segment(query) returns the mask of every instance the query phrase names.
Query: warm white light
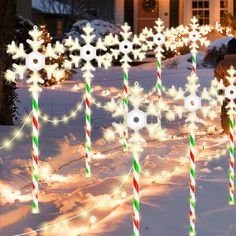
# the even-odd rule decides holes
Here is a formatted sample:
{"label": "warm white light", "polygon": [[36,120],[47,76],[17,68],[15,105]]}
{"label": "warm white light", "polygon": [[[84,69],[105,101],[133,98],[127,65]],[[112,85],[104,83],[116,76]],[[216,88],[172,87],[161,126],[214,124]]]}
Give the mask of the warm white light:
{"label": "warm white light", "polygon": [[91,216],[90,218],[90,222],[92,225],[96,223],[96,217],[95,216]]}

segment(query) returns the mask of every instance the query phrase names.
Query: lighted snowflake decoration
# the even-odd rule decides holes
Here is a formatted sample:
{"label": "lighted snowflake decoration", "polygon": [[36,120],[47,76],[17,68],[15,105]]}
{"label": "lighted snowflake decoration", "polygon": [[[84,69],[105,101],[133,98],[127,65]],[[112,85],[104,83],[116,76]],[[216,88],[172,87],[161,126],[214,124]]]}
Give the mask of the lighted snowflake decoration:
{"label": "lighted snowflake decoration", "polygon": [[[13,64],[13,70],[7,70],[5,76],[8,81],[14,82],[18,79],[23,80],[25,75],[29,78],[25,81],[30,85],[29,91],[36,94],[42,91],[39,85],[44,83],[44,82],[39,73],[41,70],[45,70],[47,74],[48,79],[52,79],[52,76],[59,79],[57,75],[64,75],[64,70],[60,69],[57,63],[50,64],[50,60],[46,60],[48,58],[52,58],[57,59],[64,50],[63,45],[58,42],[53,46],[49,43],[45,49],[44,53],[41,52],[44,41],[42,38],[42,31],[39,31],[37,26],[34,26],[33,30],[28,33],[32,39],[28,39],[27,42],[32,50],[32,52],[27,54],[24,47],[25,46],[21,43],[18,47],[14,41],[7,47],[7,53],[11,54],[14,60],[20,60],[20,64]],[[49,65],[45,62],[49,61]]]}
{"label": "lighted snowflake decoration", "polygon": [[193,17],[189,26],[187,37],[182,37],[182,39],[185,45],[190,45],[191,52],[194,54],[198,53],[199,45],[208,47],[209,43],[210,43],[205,36],[209,33],[211,29],[207,26],[199,26],[198,19],[195,17]]}
{"label": "lighted snowflake decoration", "polygon": [[[113,128],[106,130],[104,134],[105,139],[109,141],[114,141],[117,135],[121,143],[123,143],[124,137],[124,133],[127,127],[130,130],[128,142],[132,149],[138,144],[142,144],[146,143],[145,138],[140,134],[144,130],[148,131],[149,137],[155,139],[159,139],[161,140],[166,137],[165,129],[162,129],[161,125],[158,118],[160,112],[166,112],[170,109],[168,105],[164,100],[154,101],[150,101],[145,97],[144,92],[137,82],[131,88],[130,86],[129,101],[132,108],[127,114],[123,108],[122,99],[115,100],[113,99],[107,103],[106,108],[107,111],[111,112],[114,118],[126,118],[127,122],[125,125],[123,121],[120,123],[113,123]],[[154,119],[155,123],[147,122]]]}
{"label": "lighted snowflake decoration", "polygon": [[140,37],[145,48],[145,51],[154,49],[155,55],[158,59],[163,57],[164,50],[164,46],[168,51],[169,49],[173,51],[180,45],[179,42],[181,42],[177,40],[177,35],[181,32],[173,28],[165,30],[164,22],[159,18],[155,21],[154,30],[152,28],[148,29],[147,27],[145,28],[144,29],[140,35]]}
{"label": "lighted snowflake decoration", "polygon": [[65,68],[71,69],[73,65],[77,68],[80,66],[83,73],[83,77],[88,77],[92,78],[94,77],[92,72],[96,70],[93,62],[97,62],[98,67],[103,67],[107,69],[111,66],[112,59],[111,55],[107,51],[108,42],[106,39],[102,40],[101,38],[96,39],[96,34],[95,36],[94,29],[88,23],[84,29],[83,27],[83,33],[81,37],[83,41],[82,43],[78,38],[73,39],[71,36],[65,40],[65,45],[70,52],[70,59],[65,61]]}
{"label": "lighted snowflake decoration", "polygon": [[[51,60],[46,60],[52,58],[57,59],[64,50],[63,45],[58,42],[53,46],[49,43],[46,47],[44,52],[42,52],[42,44],[45,42],[42,38],[42,31],[39,30],[37,26],[34,26],[33,30],[28,33],[32,39],[28,39],[27,42],[33,52],[27,53],[22,42],[18,47],[14,41],[9,45],[8,44],[7,53],[11,54],[13,59],[20,61],[19,64],[13,64],[13,70],[7,70],[5,76],[6,79],[11,82],[15,82],[17,78],[18,79],[23,80],[25,75],[28,79],[26,81],[30,86],[29,91],[37,94],[42,91],[40,85],[44,83],[44,80],[41,78],[40,73],[43,69],[46,72],[48,79],[51,79],[52,77],[60,79],[62,74],[64,74],[64,70],[60,69],[58,63],[51,63]],[[57,74],[60,74],[60,78],[58,78]]]}
{"label": "lighted snowflake decoration", "polygon": [[[236,81],[236,71],[234,67],[233,66],[228,69],[227,71],[228,75],[225,77],[226,81],[224,84],[222,79],[219,81],[215,78],[212,84],[212,89],[215,89],[215,96],[218,101],[222,105],[225,100],[228,100],[229,102],[227,106],[226,107],[228,115],[236,115],[236,105],[234,101],[235,101],[236,97],[236,85],[235,87]],[[219,91],[222,91],[222,93],[219,93]],[[227,86],[225,85],[226,83],[227,85]]]}
{"label": "lighted snowflake decoration", "polygon": [[122,30],[119,36],[110,34],[104,38],[108,41],[108,44],[113,47],[111,47],[111,56],[117,60],[120,56],[120,61],[124,70],[126,70],[130,67],[130,63],[132,63],[133,59],[136,60],[144,60],[145,58],[145,52],[142,41],[141,40],[137,35],[133,35],[131,31],[131,27],[126,23],[121,27]]}
{"label": "lighted snowflake decoration", "polygon": [[166,113],[166,117],[169,121],[173,121],[177,118],[182,119],[183,116],[187,117],[186,120],[187,127],[192,131],[198,128],[196,123],[200,123],[204,124],[203,120],[196,115],[199,110],[204,118],[210,118],[211,120],[216,119],[217,115],[213,108],[217,105],[217,101],[215,100],[213,96],[215,92],[214,88],[207,90],[207,88],[203,88],[202,92],[199,92],[200,83],[199,85],[198,80],[197,74],[193,73],[187,78],[187,82],[185,85],[185,91],[181,88],[177,89],[173,86],[167,91],[167,94],[176,101],[181,100],[183,101],[183,105],[177,105],[179,106],[174,105],[172,110],[170,110]]}

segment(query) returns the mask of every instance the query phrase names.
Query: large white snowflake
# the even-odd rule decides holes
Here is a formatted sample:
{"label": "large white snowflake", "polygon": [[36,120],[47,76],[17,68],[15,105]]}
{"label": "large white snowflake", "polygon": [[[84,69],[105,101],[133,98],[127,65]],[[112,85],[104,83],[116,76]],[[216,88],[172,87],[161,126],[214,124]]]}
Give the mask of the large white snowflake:
{"label": "large white snowflake", "polygon": [[44,84],[44,80],[41,77],[39,72],[42,70],[46,71],[48,79],[52,79],[52,76],[57,79],[61,79],[61,75],[64,74],[64,70],[60,69],[58,63],[51,63],[50,57],[56,59],[60,56],[60,54],[64,52],[64,46],[58,42],[53,46],[49,43],[45,49],[42,53],[42,44],[45,42],[42,38],[42,31],[39,30],[37,26],[34,26],[33,30],[29,32],[31,39],[26,40],[32,51],[29,53],[27,53],[22,42],[18,47],[14,41],[9,45],[8,44],[7,53],[11,54],[13,59],[18,61],[19,64],[13,63],[13,70],[7,70],[5,76],[6,79],[11,82],[15,82],[17,78],[18,79],[23,80],[25,75],[28,79],[26,81],[30,86],[29,91],[37,94],[41,91],[40,84]]}
{"label": "large white snowflake", "polygon": [[224,84],[222,79],[219,81],[215,78],[213,82],[212,83],[212,90],[213,88],[216,92],[215,91],[216,98],[221,105],[223,105],[223,102],[226,100],[230,101],[226,107],[228,115],[232,115],[235,116],[236,114],[236,105],[234,101],[236,98],[236,71],[234,67],[233,66],[229,68],[231,69],[226,70],[228,75],[224,78],[226,79],[226,83]]}
{"label": "large white snowflake", "polygon": [[159,18],[155,21],[154,30],[152,28],[148,29],[147,27],[145,28],[144,29],[140,35],[140,37],[144,46],[143,47],[145,51],[154,49],[155,54],[156,58],[162,58],[163,56],[164,50],[164,46],[168,51],[169,49],[173,51],[178,47],[182,45],[180,39],[179,41],[177,35],[181,34],[187,30],[183,27],[179,27],[178,29],[170,28],[172,29],[165,29],[164,22]]}
{"label": "large white snowflake", "polygon": [[108,52],[107,54],[108,40],[99,38],[96,41],[96,36],[92,27],[88,23],[84,29],[83,27],[83,34],[81,35],[82,41],[81,39],[81,43],[78,38],[73,39],[72,36],[65,40],[65,45],[70,52],[70,59],[65,61],[64,67],[68,69],[71,69],[73,65],[77,68],[80,66],[83,73],[83,77],[85,78],[87,77],[92,78],[94,77],[93,72],[95,71],[95,67],[94,62],[97,62],[98,67],[103,67],[107,69],[111,66],[112,57]]}
{"label": "large white snowflake", "polygon": [[201,112],[204,118],[210,118],[211,120],[216,119],[217,115],[213,108],[217,105],[217,101],[211,96],[215,94],[215,89],[206,90],[208,89],[203,87],[203,91],[199,91],[200,84],[198,83],[198,79],[197,74],[193,73],[187,78],[187,82],[185,85],[185,91],[181,88],[177,89],[173,86],[167,91],[167,94],[176,101],[181,100],[183,101],[183,104],[178,106],[174,105],[173,108],[166,113],[166,117],[169,121],[173,121],[178,117],[180,120],[184,115],[187,116],[186,122],[188,130],[192,131],[197,129],[197,123],[204,123],[202,119],[197,116],[197,111]]}
{"label": "large white snowflake", "polygon": [[134,59],[144,60],[145,58],[145,52],[142,41],[141,40],[137,35],[133,35],[131,31],[131,27],[126,23],[121,27],[122,30],[119,36],[110,34],[109,35],[105,37],[111,47],[111,55],[117,60],[120,56],[120,61],[124,70],[127,70]]}
{"label": "large white snowflake", "polygon": [[185,45],[189,45],[190,48],[192,53],[195,54],[198,52],[199,48],[199,44],[202,46],[206,46],[206,48],[209,44],[210,43],[205,36],[209,33],[211,29],[207,26],[199,26],[198,19],[195,17],[194,16],[191,20],[191,22],[188,29],[187,37],[182,37],[182,39]]}
{"label": "large white snowflake", "polygon": [[[130,129],[128,142],[131,150],[140,146],[146,142],[144,136],[142,136],[141,131],[146,129],[148,132],[150,138],[157,139],[161,140],[166,137],[166,133],[164,129],[163,130],[159,121],[158,122],[158,117],[160,112],[167,112],[169,108],[168,104],[162,100],[154,101],[150,101],[145,97],[143,89],[139,86],[138,82],[135,82],[134,86],[130,87],[129,100],[131,108],[127,114],[123,108],[122,98],[117,100],[113,99],[105,105],[106,110],[110,112],[114,118],[121,118],[120,123],[113,123],[113,128],[107,129],[104,134],[105,139],[108,141],[114,141],[118,135],[118,137],[122,145],[124,141],[124,133],[127,128]],[[127,120],[126,124],[122,121],[122,117]],[[155,122],[149,122],[150,120]]]}

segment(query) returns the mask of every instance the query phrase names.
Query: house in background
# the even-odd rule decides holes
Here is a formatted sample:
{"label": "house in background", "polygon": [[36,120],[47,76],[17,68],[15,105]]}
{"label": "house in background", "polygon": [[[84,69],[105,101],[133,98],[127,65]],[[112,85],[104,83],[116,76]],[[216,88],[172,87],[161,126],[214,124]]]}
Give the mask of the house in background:
{"label": "house in background", "polygon": [[115,22],[121,24],[128,22],[132,27],[135,32],[138,33],[145,27],[153,27],[155,20],[159,17],[165,22],[165,26],[168,27],[176,26],[180,24],[188,25],[192,17],[196,15],[199,20],[200,24],[210,24],[214,25],[217,21],[223,23],[225,14],[229,13],[236,16],[236,0],[170,0],[156,0],[157,6],[153,11],[147,12],[143,7],[143,0],[114,0],[115,8]]}
{"label": "house in background", "polygon": [[62,37],[64,33],[66,27],[65,26],[68,22],[70,11],[70,6],[57,1],[53,1],[50,5],[49,1],[32,0],[32,22],[37,25],[41,25],[45,24],[47,27],[50,33],[53,37]]}
{"label": "house in background", "polygon": [[[216,21],[224,23],[226,13],[236,16],[236,0],[156,0],[156,8],[151,11],[146,11],[143,6],[143,0],[87,0],[85,5],[83,6],[84,12],[94,16],[94,18],[98,18],[114,22],[118,24],[123,24],[125,21],[129,23],[135,33],[139,33],[144,27],[153,27],[155,21],[159,16],[164,22],[166,27],[176,26],[180,24],[188,25],[192,17],[196,15],[199,20],[200,24],[210,24],[214,25]],[[44,0],[17,0],[17,12],[24,17],[30,19],[33,23],[38,25],[42,24],[46,24],[52,36],[57,37],[61,37],[65,31],[69,29],[67,24],[70,17],[70,6],[66,4],[63,4],[61,0],[50,1]],[[83,15],[79,15],[77,19],[83,19]],[[55,2],[50,6],[49,2]],[[71,25],[74,22],[70,22]]]}

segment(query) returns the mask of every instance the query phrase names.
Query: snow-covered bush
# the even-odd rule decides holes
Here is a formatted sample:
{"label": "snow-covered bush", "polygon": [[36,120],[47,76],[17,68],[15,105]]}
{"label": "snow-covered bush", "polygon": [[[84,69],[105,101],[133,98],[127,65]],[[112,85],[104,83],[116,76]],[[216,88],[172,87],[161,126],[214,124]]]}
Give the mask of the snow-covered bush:
{"label": "snow-covered bush", "polygon": [[[171,58],[169,58],[163,61],[163,66],[168,69],[187,69],[191,70],[192,66],[191,59],[192,56],[191,53],[187,53],[189,54],[175,56]],[[203,66],[203,59],[205,55],[205,53],[201,52],[200,51],[197,55],[197,66],[198,68],[202,68]]]}
{"label": "snow-covered bush", "polygon": [[86,25],[88,22],[95,30],[95,34],[97,38],[102,37],[104,37],[110,33],[116,34],[120,32],[121,28],[118,26],[109,22],[101,20],[96,20],[98,19],[91,21],[86,20],[82,20],[75,23],[69,33],[66,34],[66,37],[72,36],[70,37],[75,38],[80,38],[82,32],[83,32],[82,30]]}
{"label": "snow-covered bush", "polygon": [[29,20],[21,16],[17,15],[16,18],[16,23],[15,32],[16,30],[15,38],[18,43],[23,43],[25,44],[29,36],[28,32],[33,29],[34,24]]}
{"label": "snow-covered bush", "polygon": [[207,49],[206,55],[204,59],[204,65],[208,67],[215,67],[224,57],[224,56],[227,52],[227,46],[228,42],[233,38],[231,37],[223,37],[211,43],[210,44]]}

